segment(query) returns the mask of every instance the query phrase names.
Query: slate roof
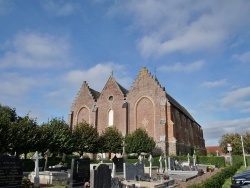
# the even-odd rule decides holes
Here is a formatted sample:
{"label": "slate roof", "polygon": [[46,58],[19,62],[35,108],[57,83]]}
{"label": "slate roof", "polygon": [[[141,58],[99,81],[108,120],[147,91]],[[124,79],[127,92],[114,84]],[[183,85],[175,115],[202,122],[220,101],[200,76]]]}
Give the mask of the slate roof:
{"label": "slate roof", "polygon": [[117,82],[116,82],[119,87],[124,95],[125,96],[129,91],[122,86]]}
{"label": "slate roof", "polygon": [[166,92],[166,96],[170,103],[182,112],[190,119],[195,122],[199,125],[187,110],[181,105],[172,97],[167,93]]}
{"label": "slate roof", "polygon": [[95,101],[99,98],[100,94],[101,93],[89,87],[89,90],[95,100]]}

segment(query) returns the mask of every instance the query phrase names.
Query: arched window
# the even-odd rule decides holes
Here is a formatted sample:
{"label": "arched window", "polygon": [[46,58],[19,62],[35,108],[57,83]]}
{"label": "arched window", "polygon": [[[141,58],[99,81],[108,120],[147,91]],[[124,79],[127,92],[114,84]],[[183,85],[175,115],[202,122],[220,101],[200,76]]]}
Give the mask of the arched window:
{"label": "arched window", "polygon": [[113,110],[110,110],[108,113],[108,126],[113,126],[114,114]]}

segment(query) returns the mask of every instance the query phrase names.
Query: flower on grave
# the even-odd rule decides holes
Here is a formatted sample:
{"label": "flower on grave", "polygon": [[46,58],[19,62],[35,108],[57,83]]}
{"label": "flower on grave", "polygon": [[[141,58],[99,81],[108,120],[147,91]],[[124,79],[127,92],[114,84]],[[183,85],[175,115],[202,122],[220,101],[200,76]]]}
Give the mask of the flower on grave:
{"label": "flower on grave", "polygon": [[206,168],[208,168],[208,171],[213,171],[213,169],[214,169],[212,165],[210,165]]}
{"label": "flower on grave", "polygon": [[25,177],[24,178],[23,176],[22,181],[23,188],[29,188],[32,184],[32,183],[29,178]]}

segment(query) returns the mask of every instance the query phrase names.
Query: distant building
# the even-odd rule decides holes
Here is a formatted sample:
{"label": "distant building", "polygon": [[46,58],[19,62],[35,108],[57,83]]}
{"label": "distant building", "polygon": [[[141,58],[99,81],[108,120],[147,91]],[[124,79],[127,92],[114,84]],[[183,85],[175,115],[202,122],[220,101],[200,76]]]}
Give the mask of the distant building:
{"label": "distant building", "polygon": [[225,153],[224,153],[222,148],[219,146],[206,146],[206,149],[207,155],[220,156],[225,155]]}
{"label": "distant building", "polygon": [[202,153],[205,153],[205,142],[203,136],[203,131],[201,127],[194,119],[185,108],[181,105],[165,91],[165,88],[161,86],[157,79],[151,75],[145,67],[143,67],[138,75],[129,91],[117,83],[113,75],[110,76],[106,84],[101,92],[96,91],[90,88],[85,80],[72,105],[68,120],[70,128],[74,128],[80,122],[84,121],[97,127],[99,134],[107,127],[115,127],[125,135],[134,131],[138,128],[144,128],[152,138],[156,141],[158,150],[168,155],[184,155],[191,154],[194,147]]}

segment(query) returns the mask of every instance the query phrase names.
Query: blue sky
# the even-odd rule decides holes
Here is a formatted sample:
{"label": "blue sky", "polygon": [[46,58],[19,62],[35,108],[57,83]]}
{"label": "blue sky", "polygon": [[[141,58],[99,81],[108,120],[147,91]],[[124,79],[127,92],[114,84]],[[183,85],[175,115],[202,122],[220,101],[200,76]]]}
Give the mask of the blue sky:
{"label": "blue sky", "polygon": [[211,0],[207,1],[189,0],[160,1],[156,0],[113,0],[84,0],[80,1],[60,0],[0,0],[0,104],[16,108],[18,115],[23,116],[27,114],[37,119],[38,123],[46,122],[50,117],[63,117],[66,121],[72,103],[84,80],[93,88],[101,92],[112,71],[117,81],[126,88],[130,89],[141,68],[145,66],[151,73],[157,77],[161,85],[165,87],[167,92],[186,108],[203,128],[206,145],[216,145],[223,134],[236,132],[245,133],[250,127],[250,19],[250,0]]}

